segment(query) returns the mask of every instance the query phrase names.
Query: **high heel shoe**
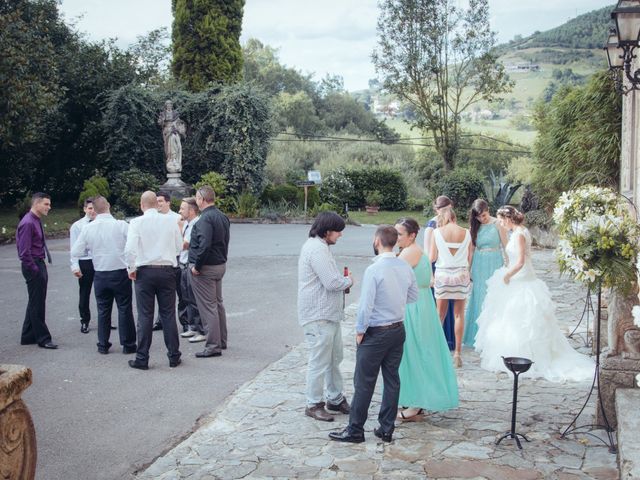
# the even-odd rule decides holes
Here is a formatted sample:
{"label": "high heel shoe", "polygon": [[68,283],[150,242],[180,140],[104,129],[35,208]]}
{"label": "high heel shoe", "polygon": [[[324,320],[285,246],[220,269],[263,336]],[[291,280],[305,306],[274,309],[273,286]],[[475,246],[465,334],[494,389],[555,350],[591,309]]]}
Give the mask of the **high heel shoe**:
{"label": "high heel shoe", "polygon": [[461,357],[459,353],[454,353],[453,358],[454,367],[457,368],[461,368],[462,366],[462,362]]}
{"label": "high heel shoe", "polygon": [[405,411],[399,411],[397,415],[397,420],[401,421],[402,422],[414,422],[423,420],[424,416],[424,410],[420,407],[415,414],[411,415],[405,415]]}

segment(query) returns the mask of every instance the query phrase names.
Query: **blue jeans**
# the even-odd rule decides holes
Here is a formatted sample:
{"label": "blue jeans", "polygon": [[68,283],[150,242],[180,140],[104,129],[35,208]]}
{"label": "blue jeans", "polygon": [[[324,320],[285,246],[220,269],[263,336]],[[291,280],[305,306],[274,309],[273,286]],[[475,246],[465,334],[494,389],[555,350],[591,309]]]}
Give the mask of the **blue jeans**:
{"label": "blue jeans", "polygon": [[334,405],[339,404],[343,399],[343,380],[339,367],[343,357],[343,348],[340,321],[317,320],[308,323],[303,326],[307,348],[309,353],[306,386],[307,405],[312,406],[324,401]]}

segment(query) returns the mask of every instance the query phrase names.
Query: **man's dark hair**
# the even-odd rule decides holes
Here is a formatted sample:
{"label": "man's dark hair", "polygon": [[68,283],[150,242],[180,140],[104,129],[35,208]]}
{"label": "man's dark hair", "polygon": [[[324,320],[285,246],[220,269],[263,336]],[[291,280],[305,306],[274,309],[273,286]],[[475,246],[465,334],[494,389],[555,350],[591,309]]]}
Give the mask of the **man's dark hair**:
{"label": "man's dark hair", "polygon": [[386,248],[391,248],[395,246],[397,242],[398,234],[396,230],[393,226],[387,225],[380,225],[376,230],[375,236],[380,239],[382,245]]}
{"label": "man's dark hair", "polygon": [[166,202],[170,203],[171,198],[169,194],[169,193],[160,191],[155,195],[158,197],[163,197]]}
{"label": "man's dark hair", "polygon": [[92,198],[94,197],[89,197],[84,200],[84,207],[87,207],[89,204],[93,204],[94,199]]}
{"label": "man's dark hair", "polygon": [[41,192],[37,192],[32,195],[31,200],[31,205],[34,205],[35,203],[40,201],[44,199],[51,199],[51,197],[49,194]]}
{"label": "man's dark hair", "polygon": [[346,225],[344,219],[334,212],[321,212],[315,219],[309,232],[309,237],[318,237],[324,239],[329,231],[339,232],[343,231]]}

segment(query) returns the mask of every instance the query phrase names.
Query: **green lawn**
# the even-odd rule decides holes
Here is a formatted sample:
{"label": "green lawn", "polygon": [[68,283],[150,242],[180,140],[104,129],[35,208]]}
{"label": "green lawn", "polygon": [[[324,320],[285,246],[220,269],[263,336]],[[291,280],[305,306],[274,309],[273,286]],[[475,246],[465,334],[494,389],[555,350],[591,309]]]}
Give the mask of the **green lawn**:
{"label": "green lawn", "polygon": [[[50,238],[66,236],[72,223],[81,217],[81,215],[77,207],[72,207],[66,206],[58,208],[54,205],[48,216],[43,219],[46,236]],[[14,208],[0,208],[0,243],[7,243],[15,240],[15,231],[19,221],[17,213]]]}
{"label": "green lawn", "polygon": [[364,211],[350,211],[349,216],[351,219],[361,224],[388,224],[393,225],[399,218],[406,217],[410,217],[415,219],[421,225],[425,224],[426,218],[422,212],[412,211],[380,211],[375,214],[369,214]]}

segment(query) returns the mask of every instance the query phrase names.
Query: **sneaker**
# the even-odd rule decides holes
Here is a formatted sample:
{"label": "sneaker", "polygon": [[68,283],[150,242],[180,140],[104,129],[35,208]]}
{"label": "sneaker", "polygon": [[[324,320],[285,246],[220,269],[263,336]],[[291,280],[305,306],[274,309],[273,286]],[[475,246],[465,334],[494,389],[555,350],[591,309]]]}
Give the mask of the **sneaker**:
{"label": "sneaker", "polygon": [[188,330],[184,332],[179,335],[183,338],[187,338],[192,337],[196,335],[196,332],[191,330]]}
{"label": "sneaker", "polygon": [[191,343],[194,343],[201,342],[206,340],[206,336],[202,335],[203,334],[198,334],[189,339],[190,344]]}

